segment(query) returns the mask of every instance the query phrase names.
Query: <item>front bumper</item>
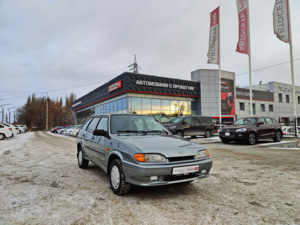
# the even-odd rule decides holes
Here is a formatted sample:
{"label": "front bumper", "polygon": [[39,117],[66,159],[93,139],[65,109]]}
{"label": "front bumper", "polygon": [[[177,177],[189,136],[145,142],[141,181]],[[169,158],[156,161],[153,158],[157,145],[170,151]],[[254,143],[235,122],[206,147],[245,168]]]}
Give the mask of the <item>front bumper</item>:
{"label": "front bumper", "polygon": [[[156,186],[172,184],[186,182],[201,179],[208,177],[212,166],[212,160],[209,158],[197,161],[180,163],[158,164],[136,164],[125,162],[123,162],[123,169],[125,176],[126,182],[136,185],[141,186]],[[198,166],[199,168],[198,172],[184,174],[172,175],[173,168],[181,167],[185,167],[188,166]]]}
{"label": "front bumper", "polygon": [[233,141],[246,141],[248,138],[248,133],[242,132],[229,132],[229,135],[225,135],[225,132],[221,132],[220,131],[219,136],[222,140]]}

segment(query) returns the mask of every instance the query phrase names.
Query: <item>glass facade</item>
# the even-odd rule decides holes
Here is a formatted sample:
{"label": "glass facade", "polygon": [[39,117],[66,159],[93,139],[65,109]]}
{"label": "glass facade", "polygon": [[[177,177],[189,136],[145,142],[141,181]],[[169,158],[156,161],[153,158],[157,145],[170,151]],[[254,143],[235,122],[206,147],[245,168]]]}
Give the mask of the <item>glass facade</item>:
{"label": "glass facade", "polygon": [[99,114],[106,114],[113,113],[117,114],[122,113],[128,113],[150,115],[154,115],[155,119],[161,122],[167,122],[172,118],[184,115],[196,115],[196,101],[188,100],[183,100],[161,99],[156,98],[134,97],[130,97],[128,96],[123,98],[96,106],[96,107],[79,112],[76,113],[77,123],[82,125],[89,116]]}
{"label": "glass facade", "polygon": [[196,114],[195,108],[196,102],[194,101],[186,101],[176,100],[162,99],[150,98],[132,97],[128,97],[128,113],[141,114],[149,115],[153,115],[156,119],[157,120],[161,122],[168,122],[171,118],[186,115]]}

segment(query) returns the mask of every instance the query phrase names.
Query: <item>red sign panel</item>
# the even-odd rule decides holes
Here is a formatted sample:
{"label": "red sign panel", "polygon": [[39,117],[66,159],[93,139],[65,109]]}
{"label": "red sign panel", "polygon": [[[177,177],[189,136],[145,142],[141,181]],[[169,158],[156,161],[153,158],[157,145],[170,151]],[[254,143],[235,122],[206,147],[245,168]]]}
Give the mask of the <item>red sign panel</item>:
{"label": "red sign panel", "polygon": [[111,92],[122,87],[123,85],[123,84],[122,80],[120,80],[108,86],[108,92]]}

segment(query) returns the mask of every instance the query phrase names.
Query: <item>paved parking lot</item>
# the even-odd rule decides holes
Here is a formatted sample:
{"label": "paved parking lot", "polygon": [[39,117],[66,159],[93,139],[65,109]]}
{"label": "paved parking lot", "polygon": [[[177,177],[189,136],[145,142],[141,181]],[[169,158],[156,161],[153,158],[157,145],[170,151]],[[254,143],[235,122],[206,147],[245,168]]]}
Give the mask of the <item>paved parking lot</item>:
{"label": "paved parking lot", "polygon": [[208,148],[214,161],[213,167],[210,178],[185,184],[151,188],[135,187],[128,195],[120,197],[113,194],[109,187],[109,180],[102,170],[92,164],[87,170],[78,169],[76,157],[75,139],[42,132],[30,132],[21,136],[0,142],[0,224],[163,224],[293,224],[300,224],[300,149],[279,149],[275,146],[265,146],[274,142],[263,141],[254,146],[235,144],[223,144],[216,138],[204,139],[206,138],[188,139],[201,143]]}

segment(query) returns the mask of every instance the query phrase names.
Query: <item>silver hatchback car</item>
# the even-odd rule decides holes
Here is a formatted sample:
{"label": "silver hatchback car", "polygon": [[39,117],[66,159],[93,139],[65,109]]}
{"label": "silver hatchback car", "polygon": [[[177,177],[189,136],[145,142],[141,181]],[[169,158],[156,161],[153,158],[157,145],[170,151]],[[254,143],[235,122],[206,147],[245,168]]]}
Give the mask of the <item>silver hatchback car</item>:
{"label": "silver hatchback car", "polygon": [[88,167],[89,161],[93,162],[102,168],[109,177],[111,188],[115,194],[122,195],[129,192],[131,185],[144,186],[150,186],[167,185],[177,183],[187,182],[208,177],[212,164],[212,160],[208,151],[202,145],[188,141],[178,137],[174,136],[151,116],[131,114],[112,114],[110,115],[98,115],[90,117],[79,132],[77,138],[77,155],[79,167],[83,169]]}

